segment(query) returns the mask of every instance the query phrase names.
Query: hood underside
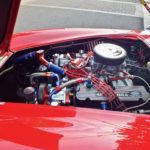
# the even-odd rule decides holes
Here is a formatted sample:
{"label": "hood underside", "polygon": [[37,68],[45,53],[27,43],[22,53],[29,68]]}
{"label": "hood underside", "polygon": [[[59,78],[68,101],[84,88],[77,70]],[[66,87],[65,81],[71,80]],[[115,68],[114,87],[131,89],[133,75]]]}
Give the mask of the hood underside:
{"label": "hood underside", "polygon": [[1,54],[8,50],[10,41],[13,31],[16,20],[17,15],[20,3],[21,0],[1,0],[0,3],[0,19],[1,17],[0,24],[0,54]]}

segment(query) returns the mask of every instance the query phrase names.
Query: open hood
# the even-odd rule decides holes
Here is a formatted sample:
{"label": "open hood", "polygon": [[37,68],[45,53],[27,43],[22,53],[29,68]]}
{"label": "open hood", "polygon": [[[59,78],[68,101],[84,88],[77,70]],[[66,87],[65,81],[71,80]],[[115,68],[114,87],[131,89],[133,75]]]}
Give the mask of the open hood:
{"label": "open hood", "polygon": [[17,15],[18,13],[20,2],[22,0],[1,0],[0,3],[0,55],[4,53],[4,52],[8,50],[11,38],[14,28],[16,20]]}

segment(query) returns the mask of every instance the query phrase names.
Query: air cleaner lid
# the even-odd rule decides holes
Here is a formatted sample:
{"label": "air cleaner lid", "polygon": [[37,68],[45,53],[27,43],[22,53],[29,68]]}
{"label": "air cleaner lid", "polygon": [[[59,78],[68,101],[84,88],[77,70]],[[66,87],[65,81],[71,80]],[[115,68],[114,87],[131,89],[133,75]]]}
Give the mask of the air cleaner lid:
{"label": "air cleaner lid", "polygon": [[105,43],[101,43],[103,44],[99,44],[94,47],[94,58],[96,62],[101,63],[107,65],[116,66],[114,65],[119,65],[123,63],[127,55],[126,51],[121,47],[117,45],[113,44]]}

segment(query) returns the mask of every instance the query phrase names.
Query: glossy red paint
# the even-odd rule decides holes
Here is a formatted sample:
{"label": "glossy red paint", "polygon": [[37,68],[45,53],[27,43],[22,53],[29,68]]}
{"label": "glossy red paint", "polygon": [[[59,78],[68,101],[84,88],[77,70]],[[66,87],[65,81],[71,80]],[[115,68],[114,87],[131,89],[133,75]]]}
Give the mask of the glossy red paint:
{"label": "glossy red paint", "polygon": [[[8,8],[9,13],[8,11],[8,16],[4,16],[2,17],[6,18],[7,22],[7,25],[6,30],[4,34],[5,34],[3,39],[1,43],[0,44],[0,55],[3,55],[6,51],[8,52],[9,47],[11,38],[13,33],[14,28],[17,16],[20,4],[20,1],[22,0],[13,0],[11,3],[10,11]],[[5,6],[0,6],[0,7],[4,7]]]}
{"label": "glossy red paint", "polygon": [[119,150],[149,150],[150,128],[150,117],[145,115],[136,115],[127,113],[123,113],[107,111],[103,111],[91,109],[87,109],[71,107],[53,107],[40,105],[18,104],[0,103],[0,149],[13,149],[24,150],[39,149],[62,150],[92,150],[90,149],[99,150],[110,150],[114,149]]}
{"label": "glossy red paint", "polygon": [[[120,149],[149,150],[150,128],[150,117],[145,115],[137,115],[126,113],[113,112],[88,109],[84,109],[72,107],[54,107],[39,105],[16,104],[4,103],[0,103],[0,149],[3,150],[11,149],[20,150],[48,149],[53,150],[89,150],[93,149],[98,150],[102,149],[104,150]],[[141,31],[118,30],[102,29],[54,29],[34,31],[14,34],[10,46],[10,41],[12,34],[17,14],[19,8],[20,0],[12,0],[13,4],[10,12],[8,25],[4,40],[0,45],[1,52],[0,63],[0,69],[12,54],[12,53],[7,50],[10,48],[12,52],[22,51],[24,49],[30,48],[63,42],[88,38],[104,37],[113,38],[131,39],[135,40],[139,39],[144,41],[150,38],[149,35],[141,33]]]}
{"label": "glossy red paint", "polygon": [[42,46],[50,44],[54,44],[64,42],[75,40],[78,40],[88,38],[104,37],[113,38],[131,39],[135,40],[139,39],[144,41],[146,38],[150,38],[150,35],[139,34],[142,32],[140,31],[121,30],[105,29],[80,29],[78,28],[74,29],[70,29],[66,28],[68,29],[57,29],[37,30],[29,32],[25,32],[16,34],[14,34],[11,42],[10,49],[14,52],[20,51],[24,49],[35,47]]}

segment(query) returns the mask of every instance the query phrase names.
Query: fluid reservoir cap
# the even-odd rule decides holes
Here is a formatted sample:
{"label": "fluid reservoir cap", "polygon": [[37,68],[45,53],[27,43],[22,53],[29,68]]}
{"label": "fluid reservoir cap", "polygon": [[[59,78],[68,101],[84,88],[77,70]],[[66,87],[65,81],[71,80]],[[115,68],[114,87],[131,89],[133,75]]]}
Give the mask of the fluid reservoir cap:
{"label": "fluid reservoir cap", "polygon": [[96,62],[101,63],[107,65],[115,66],[117,65],[121,65],[124,61],[127,55],[126,51],[121,47],[117,45],[108,43],[101,43],[103,44],[99,44],[94,47],[94,58]]}
{"label": "fluid reservoir cap", "polygon": [[28,101],[34,101],[35,97],[35,89],[32,87],[28,87],[23,90],[23,91],[26,101],[30,102]]}
{"label": "fluid reservoir cap", "polygon": [[24,89],[23,92],[25,95],[29,95],[33,93],[34,93],[35,89],[32,87],[28,87]]}

